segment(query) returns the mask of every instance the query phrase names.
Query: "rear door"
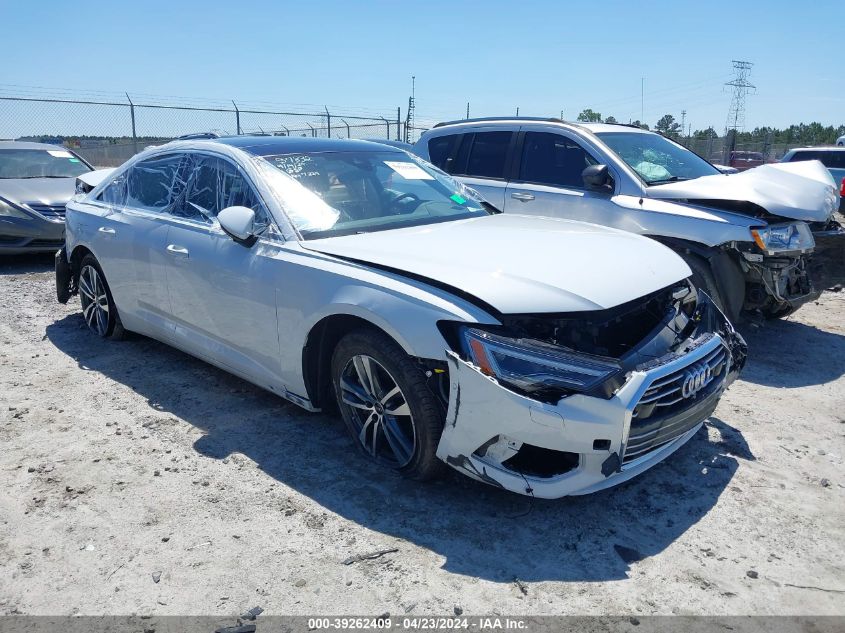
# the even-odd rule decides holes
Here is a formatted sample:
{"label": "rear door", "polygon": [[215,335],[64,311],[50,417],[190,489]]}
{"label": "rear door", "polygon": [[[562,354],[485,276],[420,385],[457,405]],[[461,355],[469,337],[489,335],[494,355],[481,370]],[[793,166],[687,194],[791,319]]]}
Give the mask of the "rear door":
{"label": "rear door", "polygon": [[[265,386],[278,386],[280,369],[278,332],[276,314],[277,256],[283,241],[269,236],[275,235],[268,212],[252,185],[239,167],[228,159],[212,154],[192,153],[186,162],[184,173],[184,190],[172,209],[166,243],[162,246],[168,261],[167,278],[177,343],[189,351],[210,360]],[[222,231],[216,219],[218,211],[230,206],[248,206],[256,212],[256,223],[268,226],[265,236],[249,247],[238,243]]]}
{"label": "rear door", "polygon": [[429,155],[431,162],[479,192],[488,202],[501,211],[504,207],[508,170],[516,137],[516,131],[495,129],[475,128],[470,132],[461,134],[435,137],[429,140]]}
{"label": "rear door", "polygon": [[165,274],[167,261],[164,256],[164,248],[168,226],[163,220],[175,196],[176,177],[183,155],[174,153],[157,156],[140,161],[118,176],[98,196],[96,203],[109,209],[91,229],[94,234],[95,253],[102,267],[125,326],[131,330],[152,335],[168,335],[170,328],[169,323],[170,307]]}
{"label": "rear door", "polygon": [[600,162],[578,140],[567,134],[524,127],[518,140],[517,153],[514,168],[515,178],[509,182],[504,202],[504,212],[566,218],[613,226],[619,210],[611,201],[612,188],[605,192],[588,190],[583,183],[582,172],[588,166]]}

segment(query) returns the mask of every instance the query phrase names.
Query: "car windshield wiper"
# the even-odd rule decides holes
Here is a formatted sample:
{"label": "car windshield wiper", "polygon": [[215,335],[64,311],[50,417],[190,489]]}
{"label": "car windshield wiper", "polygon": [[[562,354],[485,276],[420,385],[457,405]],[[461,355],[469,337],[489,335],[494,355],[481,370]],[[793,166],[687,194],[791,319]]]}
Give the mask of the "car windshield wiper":
{"label": "car windshield wiper", "polygon": [[674,176],[668,178],[648,181],[647,182],[648,185],[656,185],[669,183],[689,180],[689,178]]}

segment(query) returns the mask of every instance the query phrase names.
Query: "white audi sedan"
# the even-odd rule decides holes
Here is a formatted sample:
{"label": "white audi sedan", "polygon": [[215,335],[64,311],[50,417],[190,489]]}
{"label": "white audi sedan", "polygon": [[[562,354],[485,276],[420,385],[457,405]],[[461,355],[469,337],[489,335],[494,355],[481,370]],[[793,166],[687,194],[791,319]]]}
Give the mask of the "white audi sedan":
{"label": "white audi sedan", "polygon": [[627,480],[668,456],[694,435],[745,362],[745,344],[718,309],[689,283],[689,267],[667,247],[635,234],[568,220],[498,214],[464,186],[402,149],[362,141],[246,136],[170,143],[139,154],[68,205],[66,245],[55,258],[59,301],[78,293],[85,322],[98,337],[120,338],[127,330],[158,339],[241,377],[310,411],[339,409],[354,442],[369,457],[414,479],[432,478],[447,464],[475,478],[514,492],[550,498],[591,492]]}

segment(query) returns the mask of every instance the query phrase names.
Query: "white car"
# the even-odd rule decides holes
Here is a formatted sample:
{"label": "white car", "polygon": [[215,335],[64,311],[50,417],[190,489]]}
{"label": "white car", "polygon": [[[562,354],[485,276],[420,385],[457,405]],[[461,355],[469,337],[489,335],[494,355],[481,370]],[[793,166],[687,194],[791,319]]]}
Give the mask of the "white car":
{"label": "white car", "polygon": [[96,335],[118,339],[127,329],[164,341],[313,411],[338,407],[355,443],[373,459],[418,480],[435,476],[445,463],[477,479],[519,493],[551,497],[590,492],[626,480],[670,455],[696,432],[744,363],[745,345],[722,314],[690,284],[688,266],[665,246],[633,234],[574,221],[493,214],[461,184],[403,150],[363,141],[271,137],[238,137],[176,142],[141,153],[68,205],[66,247],[56,255],[58,300],[78,292],[85,321]]}

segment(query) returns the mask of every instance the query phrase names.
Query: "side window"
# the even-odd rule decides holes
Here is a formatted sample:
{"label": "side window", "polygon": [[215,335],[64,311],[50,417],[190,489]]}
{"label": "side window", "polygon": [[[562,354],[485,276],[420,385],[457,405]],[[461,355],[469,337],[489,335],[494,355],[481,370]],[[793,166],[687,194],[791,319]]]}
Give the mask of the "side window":
{"label": "side window", "polygon": [[191,157],[191,162],[187,168],[187,181],[181,203],[175,207],[174,213],[184,217],[212,222],[220,210],[232,206],[244,206],[253,209],[256,213],[257,223],[268,224],[268,219],[259,199],[248,182],[232,163],[217,157],[197,154]]}
{"label": "side window", "polygon": [[464,136],[455,163],[454,169],[452,173],[484,178],[504,178],[506,160],[513,133],[508,131],[500,132],[482,132]]}
{"label": "side window", "polygon": [[173,193],[174,181],[182,158],[181,154],[169,154],[148,159],[138,162],[129,169],[126,176],[126,205],[133,208],[149,211],[160,212],[168,212],[174,197]]}
{"label": "side window", "polygon": [[791,157],[790,162],[795,162],[815,160],[821,160],[820,152],[806,151],[798,151]]}
{"label": "side window", "polygon": [[598,162],[579,145],[572,140],[558,134],[534,132],[525,132],[520,168],[520,181],[556,186],[583,188],[582,172],[588,166]]}
{"label": "side window", "polygon": [[447,135],[431,139],[428,143],[429,158],[431,163],[450,174],[451,172],[449,162],[455,142],[461,135]]}
{"label": "side window", "polygon": [[112,182],[103,189],[97,197],[98,200],[111,206],[121,207],[125,204],[126,198],[126,175],[125,173],[112,180]]}

